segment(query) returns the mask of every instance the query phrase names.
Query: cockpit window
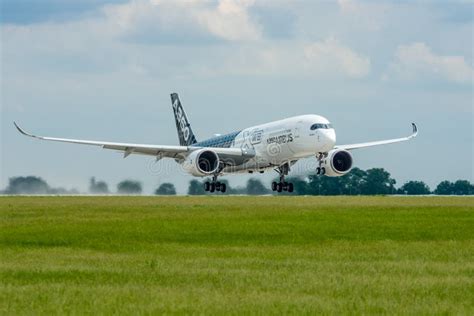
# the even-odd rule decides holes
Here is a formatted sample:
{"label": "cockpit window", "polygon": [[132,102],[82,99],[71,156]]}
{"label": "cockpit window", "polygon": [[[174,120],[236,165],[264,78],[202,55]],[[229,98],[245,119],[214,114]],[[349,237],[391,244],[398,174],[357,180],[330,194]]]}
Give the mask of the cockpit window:
{"label": "cockpit window", "polygon": [[331,129],[333,128],[332,124],[327,124],[315,123],[317,124],[313,124],[310,129],[312,130],[321,129]]}

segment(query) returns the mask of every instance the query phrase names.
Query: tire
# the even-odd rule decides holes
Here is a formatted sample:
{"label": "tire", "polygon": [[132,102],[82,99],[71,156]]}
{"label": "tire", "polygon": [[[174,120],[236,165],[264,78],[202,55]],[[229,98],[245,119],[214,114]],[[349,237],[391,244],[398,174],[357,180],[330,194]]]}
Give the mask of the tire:
{"label": "tire", "polygon": [[227,188],[226,189],[226,184],[224,183],[222,183],[220,187],[220,189],[221,193],[225,193]]}
{"label": "tire", "polygon": [[217,192],[221,191],[221,183],[220,182],[216,182],[215,187],[215,188]]}
{"label": "tire", "polygon": [[205,182],[204,186],[204,190],[207,192],[210,191],[210,183],[209,182]]}
{"label": "tire", "polygon": [[271,186],[272,190],[272,191],[276,191],[277,189],[277,182],[272,182],[272,188]]}
{"label": "tire", "polygon": [[289,183],[288,186],[288,192],[291,193],[294,191],[294,187],[293,183]]}
{"label": "tire", "polygon": [[282,183],[278,183],[277,186],[277,192],[280,193],[282,192],[283,188],[283,184]]}
{"label": "tire", "polygon": [[321,169],[321,174],[324,175],[325,175],[326,171],[326,170],[323,166]]}
{"label": "tire", "polygon": [[210,192],[213,193],[215,192],[216,187],[214,183],[211,183],[210,186]]}
{"label": "tire", "polygon": [[317,167],[316,172],[317,175],[320,175],[321,173],[321,168],[319,167]]}

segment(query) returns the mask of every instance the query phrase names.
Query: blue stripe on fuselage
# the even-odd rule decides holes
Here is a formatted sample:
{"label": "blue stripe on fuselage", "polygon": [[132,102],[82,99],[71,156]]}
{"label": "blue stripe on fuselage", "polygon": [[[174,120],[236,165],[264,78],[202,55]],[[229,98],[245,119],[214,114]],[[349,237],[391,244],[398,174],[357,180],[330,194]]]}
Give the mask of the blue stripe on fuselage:
{"label": "blue stripe on fuselage", "polygon": [[231,147],[234,142],[234,141],[237,136],[241,131],[237,131],[239,132],[235,132],[224,135],[219,136],[193,144],[193,146],[200,147],[210,147],[227,148]]}

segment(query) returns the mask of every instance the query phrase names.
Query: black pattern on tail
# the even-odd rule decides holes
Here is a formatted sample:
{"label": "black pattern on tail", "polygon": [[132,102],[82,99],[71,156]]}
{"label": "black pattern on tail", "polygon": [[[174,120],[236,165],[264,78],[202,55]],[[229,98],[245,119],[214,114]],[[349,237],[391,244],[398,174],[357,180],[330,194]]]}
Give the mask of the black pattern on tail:
{"label": "black pattern on tail", "polygon": [[178,133],[179,141],[181,146],[189,146],[195,144],[197,141],[193,133],[185,112],[182,106],[177,93],[172,93],[171,96],[172,106],[175,117],[175,120]]}

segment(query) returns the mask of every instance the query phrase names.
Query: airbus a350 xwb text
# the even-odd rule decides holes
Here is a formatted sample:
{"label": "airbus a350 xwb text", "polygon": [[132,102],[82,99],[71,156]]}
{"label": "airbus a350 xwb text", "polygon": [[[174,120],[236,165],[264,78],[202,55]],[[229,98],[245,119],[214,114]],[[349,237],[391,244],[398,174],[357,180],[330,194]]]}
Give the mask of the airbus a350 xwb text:
{"label": "airbus a350 xwb text", "polygon": [[352,150],[362,148],[406,141],[417,136],[417,126],[412,122],[413,131],[410,136],[401,138],[355,144],[341,145],[336,145],[336,134],[332,125],[325,117],[317,115],[307,115],[297,116],[252,127],[224,135],[219,135],[205,141],[198,141],[193,132],[177,93],[172,93],[171,98],[179,140],[179,146],[169,146],[82,140],[37,136],[26,132],[15,123],[16,128],[24,135],[44,140],[99,146],[103,148],[123,152],[124,157],[134,154],[153,156],[158,160],[165,158],[171,158],[183,166],[184,170],[197,177],[209,177],[213,180],[205,182],[205,190],[212,192],[226,192],[226,184],[218,182],[218,177],[224,174],[264,172],[270,169],[277,171],[280,177],[279,181],[272,182],[272,190],[279,192],[285,191],[293,192],[293,184],[284,180],[291,168],[301,158],[316,157],[318,164],[316,170],[317,174],[333,177],[343,176],[351,170],[353,163]]}

